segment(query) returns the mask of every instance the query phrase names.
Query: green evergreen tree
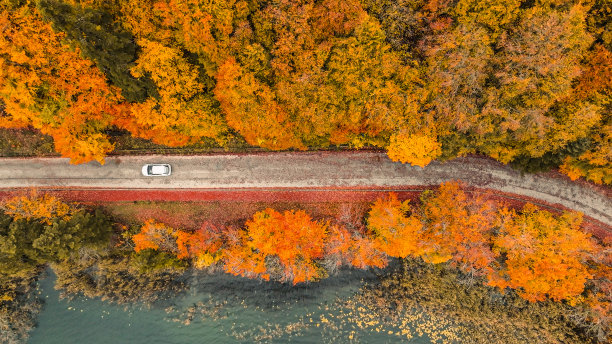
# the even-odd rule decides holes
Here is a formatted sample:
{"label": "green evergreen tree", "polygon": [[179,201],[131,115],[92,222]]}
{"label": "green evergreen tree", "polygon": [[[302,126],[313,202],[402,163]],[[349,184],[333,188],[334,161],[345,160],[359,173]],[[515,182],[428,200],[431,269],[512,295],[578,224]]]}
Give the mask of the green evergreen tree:
{"label": "green evergreen tree", "polygon": [[51,262],[57,262],[67,259],[82,247],[101,247],[108,243],[112,225],[108,218],[98,210],[93,215],[82,210],[75,213],[69,220],[65,221],[59,218],[52,219],[51,224],[46,224],[36,219],[22,219],[16,220],[0,211],[0,273],[10,275],[19,275],[23,272],[31,270],[39,265]]}
{"label": "green evergreen tree", "polygon": [[59,0],[39,0],[36,6],[45,20],[51,22],[54,29],[65,33],[68,39],[79,46],[84,56],[94,61],[99,69],[105,74],[110,82],[121,89],[123,97],[130,102],[140,102],[151,96],[157,95],[154,83],[148,77],[135,78],[130,73],[130,69],[137,57],[138,47],[132,34],[122,28],[120,24],[116,22],[111,14],[100,9],[74,7]]}

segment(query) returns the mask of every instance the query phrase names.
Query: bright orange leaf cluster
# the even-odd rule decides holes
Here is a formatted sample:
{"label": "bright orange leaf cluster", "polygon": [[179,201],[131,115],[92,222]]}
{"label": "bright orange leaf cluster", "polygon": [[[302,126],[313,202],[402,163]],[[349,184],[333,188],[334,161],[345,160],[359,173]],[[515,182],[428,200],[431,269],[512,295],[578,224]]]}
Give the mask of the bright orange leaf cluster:
{"label": "bright orange leaf cluster", "polygon": [[344,265],[354,266],[363,269],[371,266],[384,267],[387,263],[386,257],[367,236],[357,232],[351,232],[341,226],[312,220],[304,211],[287,211],[282,214],[272,209],[267,209],[255,214],[252,220],[247,221],[245,230],[241,232],[241,239],[233,244],[226,253],[225,270],[230,273],[250,277],[259,277],[265,279],[273,279],[286,282],[298,283],[318,280],[327,275],[329,271]]}
{"label": "bright orange leaf cluster", "polygon": [[[458,182],[443,183],[438,189],[423,192],[419,206],[411,206],[408,201],[400,201],[395,193],[373,203],[367,217],[367,227],[349,226],[344,222],[315,221],[303,210],[292,210],[282,213],[269,208],[256,213],[242,228],[217,228],[209,224],[194,232],[177,230],[151,220],[146,222],[139,233],[132,237],[136,251],[151,249],[170,252],[180,259],[190,259],[197,268],[204,268],[216,263],[229,273],[250,278],[296,283],[316,281],[334,272],[341,266],[363,268],[387,266],[388,257],[407,258],[420,258],[429,263],[437,264],[448,262],[470,276],[481,276],[492,286],[516,289],[519,295],[530,301],[540,301],[548,298],[558,301],[564,300],[575,303],[581,300],[593,304],[593,309],[608,309],[609,301],[601,290],[606,288],[605,258],[593,258],[604,255],[605,251],[580,229],[581,214],[567,213],[557,216],[528,204],[520,211],[510,210],[497,202],[464,190]],[[597,296],[582,297],[588,283],[597,285]]]}
{"label": "bright orange leaf cluster", "polygon": [[314,221],[303,211],[288,211],[282,214],[272,209],[266,209],[255,214],[251,220],[247,221],[241,244],[232,246],[227,253],[228,259],[225,266],[226,271],[233,274],[243,275],[244,261],[265,279],[269,279],[271,275],[276,276],[278,280],[296,283],[320,279],[323,273],[317,261],[323,258],[327,224]]}
{"label": "bright orange leaf cluster", "polygon": [[528,204],[519,215],[511,211],[505,213],[499,234],[494,241],[494,250],[496,254],[505,256],[504,268],[496,271],[490,279],[490,284],[502,288],[508,287],[519,290],[521,296],[530,301],[542,301],[549,297],[556,301],[565,300],[571,300],[582,293],[588,280],[592,278],[587,263],[596,250],[596,246],[587,233],[582,232],[579,227],[582,220],[581,214],[567,213],[557,217],[546,211],[538,210],[535,206]]}
{"label": "bright orange leaf cluster", "polygon": [[272,209],[267,209],[257,213],[248,221],[244,229],[226,228],[222,231],[209,224],[204,224],[200,230],[193,232],[178,230],[152,220],[146,221],[139,233],[132,236],[135,252],[147,249],[158,250],[171,253],[180,259],[192,259],[196,268],[203,268],[218,262],[227,273],[252,278],[271,279],[294,284],[319,280],[341,266],[346,265],[364,269],[372,266],[383,267],[387,265],[387,257],[365,233],[353,232],[340,226],[313,220],[304,211],[296,210],[280,213]]}
{"label": "bright orange leaf cluster", "polygon": [[0,127],[17,127],[32,126],[53,137],[56,150],[71,159],[71,163],[81,163],[93,160],[103,163],[105,154],[113,150],[113,146],[102,131],[109,126],[113,117],[118,111],[117,105],[120,99],[117,89],[108,86],[104,76],[91,61],[81,57],[78,49],[73,49],[63,41],[64,34],[54,32],[49,24],[42,21],[36,11],[24,7],[10,11],[3,9],[0,13],[0,25],[3,29],[0,38],[0,97],[4,104],[6,116],[0,116]]}
{"label": "bright orange leaf cluster", "polygon": [[172,253],[179,259],[188,258],[194,258],[197,267],[202,267],[207,266],[219,259],[217,254],[221,244],[219,231],[213,226],[209,224],[204,224],[200,230],[193,232],[189,232],[178,229],[175,229],[157,221],[148,219],[141,228],[140,232],[132,236],[132,240],[134,244],[134,250],[137,252],[148,249],[159,250]]}
{"label": "bright orange leaf cluster", "polygon": [[[401,257],[421,257],[424,261],[436,264],[448,262],[457,266],[467,274],[484,276],[493,287],[516,289],[521,296],[530,301],[541,301],[548,298],[558,301],[576,302],[584,291],[587,283],[594,280],[593,275],[601,273],[604,263],[597,263],[593,257],[604,252],[580,227],[583,218],[577,213],[567,213],[557,216],[528,204],[519,212],[505,208],[498,203],[479,196],[469,195],[457,182],[443,183],[436,191],[427,191],[422,194],[420,207],[416,210],[409,207],[407,202],[400,202],[392,193],[388,199],[379,199],[373,205],[368,218],[368,227],[378,248],[390,256]],[[601,307],[609,306],[609,300],[595,302]]]}
{"label": "bright orange leaf cluster", "polygon": [[400,202],[397,198],[397,194],[391,193],[388,199],[379,199],[373,204],[368,216],[368,227],[372,232],[376,246],[382,251],[391,257],[404,258],[412,255],[420,257],[423,253],[423,249],[420,238],[421,232],[423,227],[419,217],[406,214],[413,212],[408,201]]}
{"label": "bright orange leaf cluster", "polygon": [[423,255],[424,260],[434,263],[450,260],[460,266],[464,271],[480,274],[489,269],[494,258],[490,246],[492,233],[499,221],[498,204],[492,201],[486,201],[481,197],[469,195],[461,189],[461,185],[455,182],[443,183],[436,192],[425,192],[422,196],[421,214],[427,223],[422,232],[421,239],[426,243]]}

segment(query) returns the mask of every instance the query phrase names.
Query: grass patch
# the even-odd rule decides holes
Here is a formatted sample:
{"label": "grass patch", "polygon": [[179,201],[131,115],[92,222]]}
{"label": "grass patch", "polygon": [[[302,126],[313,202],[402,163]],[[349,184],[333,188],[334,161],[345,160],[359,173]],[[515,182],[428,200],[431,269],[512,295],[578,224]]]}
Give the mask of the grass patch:
{"label": "grass patch", "polygon": [[305,210],[314,220],[324,220],[335,219],[344,223],[361,223],[366,213],[369,209],[369,202],[335,202],[313,203],[281,202],[248,202],[226,201],[200,202],[186,202],[138,201],[136,202],[116,202],[101,204],[102,209],[117,221],[125,225],[140,225],[146,220],[151,218],[177,228],[192,230],[198,229],[205,222],[209,222],[219,226],[231,225],[240,227],[257,212],[269,208],[279,211],[294,209]]}
{"label": "grass patch", "polygon": [[49,136],[45,135],[34,129],[14,129],[0,128],[0,156],[9,157],[32,156],[59,156],[59,154],[54,151],[53,139]]}

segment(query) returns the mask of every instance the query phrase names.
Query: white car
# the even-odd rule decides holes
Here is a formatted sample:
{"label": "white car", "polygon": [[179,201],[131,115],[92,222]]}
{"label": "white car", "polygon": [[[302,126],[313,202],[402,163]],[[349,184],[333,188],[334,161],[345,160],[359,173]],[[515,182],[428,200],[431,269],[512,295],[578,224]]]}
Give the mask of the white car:
{"label": "white car", "polygon": [[147,164],[142,167],[142,175],[145,176],[167,176],[171,175],[171,166],[168,164]]}

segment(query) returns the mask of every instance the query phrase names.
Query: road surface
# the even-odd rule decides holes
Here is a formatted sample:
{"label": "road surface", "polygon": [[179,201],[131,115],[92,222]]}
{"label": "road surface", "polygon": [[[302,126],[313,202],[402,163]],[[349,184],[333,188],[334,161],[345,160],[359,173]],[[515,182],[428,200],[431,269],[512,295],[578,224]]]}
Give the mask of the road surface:
{"label": "road surface", "polygon": [[[436,185],[449,180],[461,180],[474,187],[485,188],[525,196],[579,211],[607,225],[612,227],[612,202],[609,196],[609,189],[593,187],[584,183],[574,183],[565,178],[553,178],[548,174],[522,174],[508,167],[485,158],[473,157],[458,158],[445,163],[435,162],[424,168],[410,166],[390,161],[383,152],[312,152],[286,153],[273,153],[193,156],[132,156],[108,157],[104,166],[94,162],[81,165],[69,165],[67,158],[0,158],[0,190],[28,187],[50,188],[54,187],[128,189],[195,189],[260,188],[264,189],[285,188],[358,187],[387,187],[415,185]],[[147,163],[168,163],[172,165],[172,175],[168,177],[145,177],[141,175],[141,166]]]}

